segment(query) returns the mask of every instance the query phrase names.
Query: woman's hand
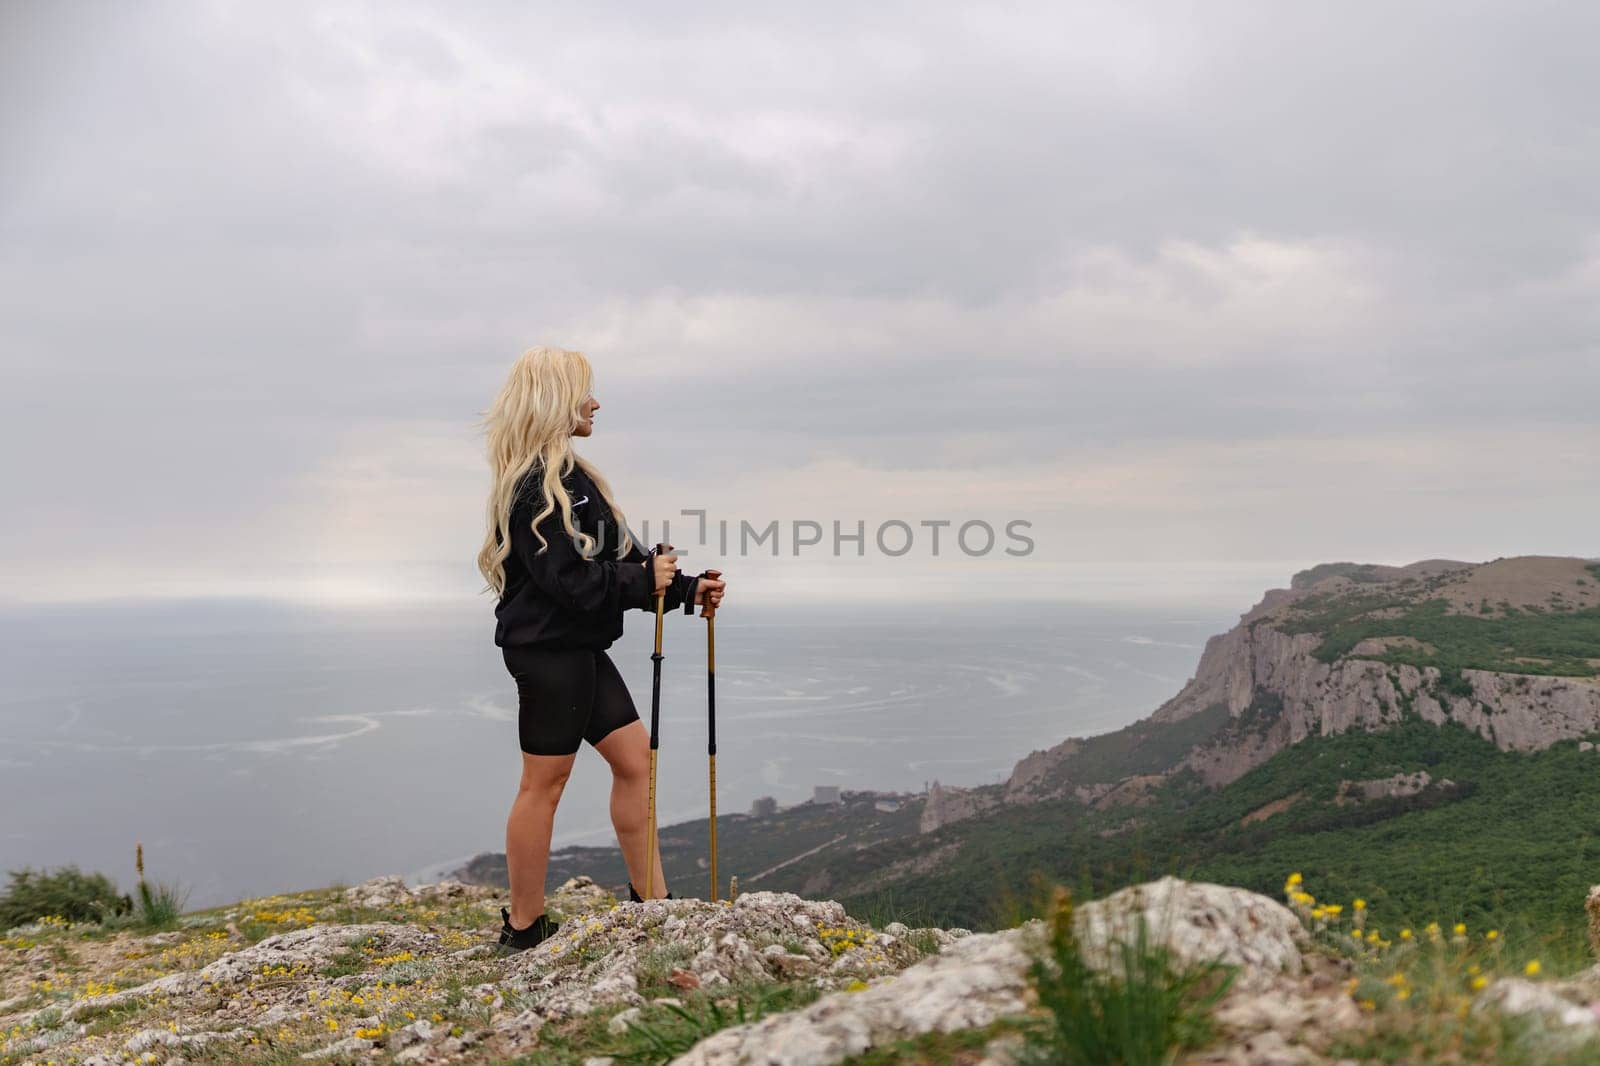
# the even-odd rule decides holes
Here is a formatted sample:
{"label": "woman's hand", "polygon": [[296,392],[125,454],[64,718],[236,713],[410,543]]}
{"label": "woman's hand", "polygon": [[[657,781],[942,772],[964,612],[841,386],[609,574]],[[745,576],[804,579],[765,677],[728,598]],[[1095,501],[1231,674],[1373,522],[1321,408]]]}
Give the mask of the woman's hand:
{"label": "woman's hand", "polygon": [[[671,584],[674,576],[677,572],[677,556],[672,553],[672,545],[666,545],[667,552],[653,556],[653,594],[663,594]],[[649,565],[650,559],[645,562]]]}
{"label": "woman's hand", "polygon": [[709,602],[709,606],[714,610],[719,607],[724,594],[726,584],[724,580],[715,579],[702,575],[696,583],[694,601],[695,605],[705,605]]}

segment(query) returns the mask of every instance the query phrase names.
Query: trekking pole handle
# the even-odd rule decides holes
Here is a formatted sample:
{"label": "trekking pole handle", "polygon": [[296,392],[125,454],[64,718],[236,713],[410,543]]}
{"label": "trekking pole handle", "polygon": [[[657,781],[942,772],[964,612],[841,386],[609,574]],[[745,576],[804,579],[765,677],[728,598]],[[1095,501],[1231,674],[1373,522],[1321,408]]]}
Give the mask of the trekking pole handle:
{"label": "trekking pole handle", "polygon": [[[710,619],[715,615],[715,609],[708,601],[703,603],[700,617]],[[721,570],[709,569],[703,572],[702,576],[711,580],[720,580],[722,574]]]}
{"label": "trekking pole handle", "polygon": [[648,554],[650,558],[650,568],[652,584],[652,596],[663,594],[655,592],[654,583],[655,577],[654,562],[656,557],[667,554],[675,549],[664,543],[657,543]]}

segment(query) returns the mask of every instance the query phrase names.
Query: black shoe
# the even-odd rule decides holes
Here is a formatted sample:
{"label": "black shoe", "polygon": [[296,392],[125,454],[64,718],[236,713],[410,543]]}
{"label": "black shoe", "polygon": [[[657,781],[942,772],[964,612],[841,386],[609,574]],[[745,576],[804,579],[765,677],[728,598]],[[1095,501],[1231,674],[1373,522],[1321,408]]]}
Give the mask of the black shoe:
{"label": "black shoe", "polygon": [[[630,902],[644,902],[644,899],[637,892],[635,888],[630,881],[628,885],[630,897]],[[663,898],[668,899],[674,899],[674,895],[670,892]]]}
{"label": "black shoe", "polygon": [[504,956],[532,948],[551,936],[559,929],[559,924],[548,919],[547,915],[542,914],[525,929],[515,929],[511,924],[509,911],[502,907],[503,925],[495,953]]}

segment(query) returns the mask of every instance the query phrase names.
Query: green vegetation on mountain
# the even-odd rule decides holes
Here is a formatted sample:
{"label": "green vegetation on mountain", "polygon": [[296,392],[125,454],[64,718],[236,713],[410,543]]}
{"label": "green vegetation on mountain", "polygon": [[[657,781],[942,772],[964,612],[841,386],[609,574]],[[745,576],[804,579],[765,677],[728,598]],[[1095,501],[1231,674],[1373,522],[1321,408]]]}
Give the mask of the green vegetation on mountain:
{"label": "green vegetation on mountain", "polygon": [[[1572,933],[1574,900],[1582,898],[1600,868],[1600,753],[1566,742],[1535,753],[1506,753],[1457,724],[1436,727],[1413,718],[1388,731],[1308,738],[1221,790],[1209,791],[1190,776],[1175,777],[1146,807],[1097,812],[1067,800],[1004,808],[915,839],[880,845],[868,855],[826,857],[837,882],[869,881],[871,871],[908,854],[957,845],[936,871],[897,879],[892,888],[901,898],[915,898],[934,920],[987,928],[1005,923],[1012,900],[1025,898],[1040,875],[1100,892],[1168,873],[1276,894],[1290,870],[1315,879],[1328,899],[1365,898],[1373,921],[1384,927],[1437,922],[1503,923],[1513,914],[1534,934]],[[1434,783],[1416,795],[1336,804],[1340,781],[1376,779],[1426,769]],[[1277,801],[1287,809],[1245,824],[1245,817]],[[876,893],[869,890],[848,903],[864,907]],[[805,877],[803,862],[788,877]]]}
{"label": "green vegetation on mountain", "polygon": [[1291,587],[1296,589],[1307,588],[1326,578],[1336,576],[1343,577],[1353,582],[1364,584],[1382,583],[1391,579],[1386,572],[1387,568],[1370,564],[1363,564],[1351,562],[1335,562],[1320,564],[1295,573],[1291,579]]}
{"label": "green vegetation on mountain", "polygon": [[1229,724],[1227,705],[1217,703],[1198,713],[1173,722],[1162,722],[1146,719],[1114,731],[1080,740],[1078,751],[1062,758],[1041,783],[1052,788],[1069,781],[1074,785],[1090,785],[1116,782],[1130,776],[1163,772],[1174,765],[1196,746],[1216,736]]}
{"label": "green vegetation on mountain", "polygon": [[[1068,797],[996,808],[925,835],[916,831],[921,800],[901,797],[896,811],[879,811],[875,793],[845,793],[841,805],[802,804],[761,819],[725,814],[719,831],[723,871],[740,876],[742,888],[831,894],[876,920],[992,928],[1013,923],[1041,878],[1065,882],[1092,896],[1167,873],[1234,884],[1274,895],[1287,871],[1301,871],[1325,888],[1328,899],[1364,897],[1374,921],[1387,927],[1431,921],[1506,924],[1513,915],[1531,937],[1572,930],[1573,905],[1600,871],[1600,751],[1580,751],[1572,740],[1535,753],[1503,752],[1460,724],[1435,725],[1410,717],[1388,730],[1306,738],[1220,790],[1209,789],[1190,773],[1174,775],[1139,802],[1100,812]],[[704,894],[705,821],[665,829],[663,850],[672,883],[686,893]],[[1421,770],[1432,783],[1415,795],[1340,801],[1341,782],[1374,780]],[[619,885],[627,877],[613,848],[558,851],[551,868],[555,878],[584,867]],[[1125,740],[1138,730],[1096,746],[1098,758],[1119,759],[1119,775],[1086,775],[1093,781],[1141,771]],[[1264,692],[1234,724],[1269,723],[1280,710]],[[1204,720],[1189,723],[1197,739],[1213,727]]]}
{"label": "green vegetation on mountain", "polygon": [[1395,635],[1426,643],[1429,649],[1398,643],[1371,657],[1395,664],[1437,667],[1447,675],[1467,668],[1512,673],[1561,676],[1596,676],[1595,653],[1600,647],[1600,608],[1553,610],[1499,606],[1500,614],[1480,616],[1447,612],[1447,600],[1433,599],[1417,603],[1401,592],[1315,594],[1298,602],[1293,618],[1273,624],[1285,633],[1319,633],[1325,637],[1313,654],[1324,663],[1346,657],[1361,640]]}

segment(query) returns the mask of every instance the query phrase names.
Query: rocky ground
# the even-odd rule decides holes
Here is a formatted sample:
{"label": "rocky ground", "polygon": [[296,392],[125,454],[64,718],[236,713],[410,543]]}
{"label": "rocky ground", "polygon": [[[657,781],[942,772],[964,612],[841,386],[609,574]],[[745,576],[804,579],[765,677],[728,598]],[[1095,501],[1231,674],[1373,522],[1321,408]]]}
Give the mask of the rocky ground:
{"label": "rocky ground", "polygon": [[[502,959],[490,953],[502,901],[494,891],[450,882],[411,890],[395,877],[351,887],[260,899],[185,916],[179,929],[150,936],[49,922],[12,930],[0,940],[0,1063],[137,1063],[342,1061],[587,1063],[802,1064],[913,1062],[1011,1063],[1035,1006],[1026,972],[1045,935],[1040,921],[997,933],[865,925],[835,903],[761,891],[718,903],[687,899],[622,905],[585,878],[570,880],[549,900],[562,930],[538,949]],[[1243,890],[1166,878],[1079,907],[1072,917],[1087,958],[1101,967],[1141,914],[1181,960],[1218,960],[1236,969],[1234,984],[1213,1014],[1218,1039],[1186,1062],[1280,1064],[1433,1060],[1403,1035],[1420,1027],[1407,1013],[1425,1009],[1456,1046],[1455,1061],[1497,1061],[1507,1048],[1580,1055],[1600,1026],[1600,967],[1560,982],[1536,975],[1470,976],[1470,998],[1382,996],[1362,983],[1399,987],[1385,972],[1405,972],[1405,964],[1374,967],[1367,945],[1342,951],[1326,920],[1312,923],[1286,905]]]}

